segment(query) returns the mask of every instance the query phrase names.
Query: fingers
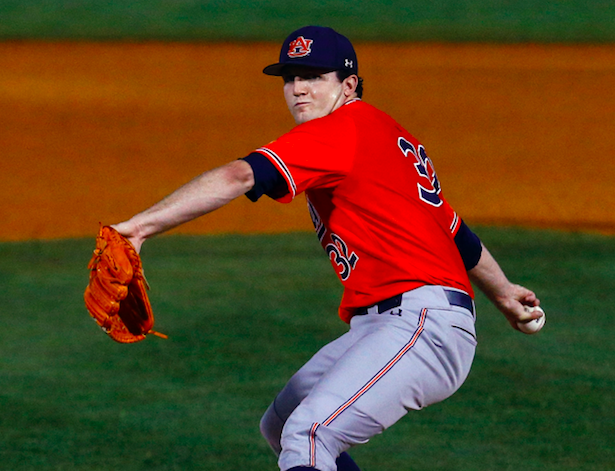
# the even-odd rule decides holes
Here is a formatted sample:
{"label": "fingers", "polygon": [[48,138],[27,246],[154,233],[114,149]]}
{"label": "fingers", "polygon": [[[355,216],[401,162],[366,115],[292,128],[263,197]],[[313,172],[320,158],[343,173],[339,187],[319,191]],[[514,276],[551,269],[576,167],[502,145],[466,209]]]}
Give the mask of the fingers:
{"label": "fingers", "polygon": [[530,309],[540,305],[540,301],[534,292],[520,285],[513,285],[513,289],[510,292],[507,299],[503,300],[499,307],[511,326],[516,330],[520,330],[517,323],[519,322],[524,323],[541,317],[541,313],[537,310]]}
{"label": "fingers", "polygon": [[522,286],[518,285],[514,285],[515,287],[515,297],[522,305],[531,306],[539,306],[540,302],[535,293],[532,291]]}
{"label": "fingers", "polygon": [[122,235],[128,238],[132,235],[133,230],[131,226],[128,222],[123,222],[109,226],[113,228]]}

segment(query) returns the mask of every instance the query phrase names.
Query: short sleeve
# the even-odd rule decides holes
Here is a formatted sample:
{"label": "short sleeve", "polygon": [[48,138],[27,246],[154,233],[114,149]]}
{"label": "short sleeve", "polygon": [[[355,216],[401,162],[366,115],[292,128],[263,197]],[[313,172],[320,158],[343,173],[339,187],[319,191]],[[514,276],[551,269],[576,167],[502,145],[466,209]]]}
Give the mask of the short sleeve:
{"label": "short sleeve", "polygon": [[262,195],[266,195],[274,199],[280,198],[289,193],[285,180],[273,163],[262,154],[254,152],[242,159],[250,164],[253,170],[255,183],[252,189],[245,194],[251,201],[256,202]]}
{"label": "short sleeve", "polygon": [[284,202],[291,201],[294,197],[308,189],[333,187],[341,181],[351,170],[354,162],[356,145],[356,131],[353,120],[338,111],[329,115],[300,125],[278,139],[256,150],[269,159],[286,182],[288,193],[277,200]]}

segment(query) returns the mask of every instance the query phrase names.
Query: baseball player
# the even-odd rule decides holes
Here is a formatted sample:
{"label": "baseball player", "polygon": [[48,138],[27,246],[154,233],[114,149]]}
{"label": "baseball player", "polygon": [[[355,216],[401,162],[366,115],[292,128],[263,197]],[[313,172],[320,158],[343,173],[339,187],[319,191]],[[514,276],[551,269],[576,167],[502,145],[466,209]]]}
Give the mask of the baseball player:
{"label": "baseball player", "polygon": [[338,316],[349,325],[349,331],[320,350],[291,378],[261,419],[261,431],[278,457],[280,470],[355,471],[359,469],[346,450],[368,440],[394,424],[407,413],[446,399],[462,385],[470,370],[476,346],[475,315],[471,279],[503,313],[513,328],[540,315],[524,311],[524,306],[537,306],[540,302],[532,291],[510,282],[486,248],[444,198],[434,167],[424,146],[393,119],[362,100],[363,85],[354,48],[347,38],[328,27],[306,26],[290,34],[283,43],[278,62],[264,68],[264,74],[283,77],[284,97],[297,126],[276,140],[235,161],[206,172],[145,211],[114,227],[139,249],[145,239],[210,212],[244,194],[254,202],[264,195],[286,204],[304,192],[317,237],[344,287]]}

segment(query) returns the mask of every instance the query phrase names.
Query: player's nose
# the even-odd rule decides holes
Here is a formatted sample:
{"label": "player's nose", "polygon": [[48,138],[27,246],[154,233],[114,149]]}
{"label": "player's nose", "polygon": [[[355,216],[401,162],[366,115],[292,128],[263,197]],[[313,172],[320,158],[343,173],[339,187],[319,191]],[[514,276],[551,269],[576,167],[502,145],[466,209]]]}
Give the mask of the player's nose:
{"label": "player's nose", "polygon": [[307,81],[303,79],[300,77],[296,76],[294,79],[292,86],[293,86],[293,91],[295,95],[301,95],[306,93]]}

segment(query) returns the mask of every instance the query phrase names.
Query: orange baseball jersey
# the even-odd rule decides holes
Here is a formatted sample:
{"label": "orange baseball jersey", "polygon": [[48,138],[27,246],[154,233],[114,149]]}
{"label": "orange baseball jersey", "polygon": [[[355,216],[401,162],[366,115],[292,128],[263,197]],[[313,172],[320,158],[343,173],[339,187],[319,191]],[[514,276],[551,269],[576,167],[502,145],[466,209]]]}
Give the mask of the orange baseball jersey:
{"label": "orange baseball jersey", "polygon": [[474,296],[465,266],[454,239],[461,224],[460,218],[443,197],[433,165],[422,145],[387,114],[356,98],[327,116],[304,123],[256,151],[268,158],[284,178],[289,192],[275,199],[287,203],[304,191],[317,235],[345,289],[339,312],[341,319],[348,322],[356,309],[374,304],[384,299],[424,285],[440,285],[460,289]]}

